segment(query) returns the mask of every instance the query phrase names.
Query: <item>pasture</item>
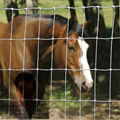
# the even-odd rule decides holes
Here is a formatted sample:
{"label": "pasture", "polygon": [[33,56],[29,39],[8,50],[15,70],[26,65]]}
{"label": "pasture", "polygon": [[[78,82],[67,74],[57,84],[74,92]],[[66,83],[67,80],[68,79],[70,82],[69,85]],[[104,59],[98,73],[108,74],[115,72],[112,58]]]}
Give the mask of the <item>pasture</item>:
{"label": "pasture", "polygon": [[[109,117],[111,117],[111,120],[119,120],[120,116],[120,94],[114,97],[114,95],[112,98],[113,102],[109,102],[110,95],[109,90],[110,71],[105,69],[106,68],[110,69],[109,68],[106,64],[106,66],[100,66],[101,68],[106,70],[100,71],[98,70],[97,72],[94,70],[92,72],[93,79],[96,79],[96,87],[92,87],[94,88],[87,94],[78,95],[76,92],[76,88],[71,83],[70,85],[68,81],[64,82],[65,75],[58,70],[56,71],[53,70],[52,76],[53,80],[53,82],[48,85],[46,90],[45,92],[44,101],[41,102],[41,105],[38,106],[36,111],[33,116],[33,119],[41,118],[44,119],[48,119],[49,116],[55,120],[57,119],[60,120],[64,119],[73,120],[91,120],[95,118],[95,120],[109,120]],[[40,0],[39,5],[42,8],[65,7],[69,6],[68,5],[68,2],[64,0]],[[111,37],[112,26],[113,18],[113,12],[112,8],[104,8],[103,11],[105,21],[107,29],[109,30],[107,32],[108,36],[106,37]],[[15,115],[13,113],[10,117],[9,114],[9,101],[0,100],[0,119],[8,118],[9,119],[13,119],[13,118],[17,119]],[[1,22],[7,23],[5,12],[5,10],[1,8],[5,8],[2,1],[0,1],[0,23]],[[77,11],[76,9],[78,18],[80,24],[84,23],[85,19],[84,12],[82,8],[78,8]],[[70,14],[68,14],[68,9],[62,8],[55,10],[55,14],[59,14],[65,17],[70,17]],[[6,88],[0,92],[0,99],[8,99],[8,96],[6,96],[7,92]],[[54,14],[53,10],[50,10],[44,9],[40,11],[39,12],[39,13],[46,14]],[[112,1],[107,1],[107,0],[102,2],[103,6],[110,6],[112,5]],[[87,61],[94,61],[95,52],[92,52],[89,56],[90,60]],[[110,41],[107,41],[109,50],[107,51],[106,52],[104,48],[103,54],[109,54],[110,52]],[[110,60],[111,59],[104,56],[102,56],[103,57],[102,59],[100,55],[98,58],[99,60],[106,59],[107,64],[108,64]],[[82,2],[79,1],[81,0],[75,0],[76,7],[82,6]],[[95,64],[95,62],[90,62],[91,69],[94,69]],[[102,82],[106,84],[106,89],[104,85],[102,88],[102,84],[97,84]],[[25,9],[19,11],[21,12],[19,13],[24,14],[25,13]],[[96,101],[94,101],[95,94],[94,89],[96,92]],[[96,48],[96,46],[92,46],[92,50]],[[101,43],[106,44],[106,42],[102,41],[101,42]],[[118,71],[116,72],[119,72],[119,67],[114,69],[118,69]],[[117,75],[118,73],[113,73],[113,75]],[[100,89],[104,89],[102,92],[99,92],[102,90]],[[104,90],[108,91],[104,93]],[[67,100],[66,102],[65,100],[65,96]],[[44,109],[40,109],[41,106]],[[11,111],[14,113],[15,110]],[[1,30],[3,28],[0,28],[0,32]],[[120,91],[120,85],[119,87],[118,85],[119,89]],[[114,77],[111,78],[114,80]],[[98,53],[99,55],[99,51],[98,49]]]}

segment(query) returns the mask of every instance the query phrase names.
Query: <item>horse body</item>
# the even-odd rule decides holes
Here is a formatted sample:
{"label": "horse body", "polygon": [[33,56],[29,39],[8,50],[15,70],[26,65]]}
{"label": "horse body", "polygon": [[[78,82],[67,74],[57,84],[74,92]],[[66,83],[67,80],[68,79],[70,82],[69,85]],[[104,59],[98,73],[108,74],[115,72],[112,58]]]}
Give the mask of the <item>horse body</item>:
{"label": "horse body", "polygon": [[[44,69],[46,68],[51,69],[50,60],[52,51],[54,52],[53,59],[54,57],[54,62],[58,68],[65,69],[65,68],[72,69],[68,72],[71,77],[80,90],[83,83],[85,82],[84,87],[92,88],[92,78],[90,72],[88,62],[85,60],[88,58],[84,57],[82,61],[81,57],[85,55],[86,56],[87,47],[83,50],[80,44],[79,34],[75,31],[69,33],[71,34],[67,37],[67,19],[60,16],[55,17],[55,23],[53,23],[54,19],[54,15],[44,15],[40,18],[37,16],[29,16],[27,17],[23,16],[19,16],[13,19],[14,20],[7,24],[0,23],[0,28],[2,28],[0,32],[0,69],[3,69],[1,73],[0,78],[3,82],[4,86],[9,89],[10,98],[17,100],[13,104],[19,107],[20,112],[22,109],[26,115],[26,109],[30,117],[32,117],[32,115],[35,110],[35,101],[31,100],[37,98],[42,99],[44,94],[46,84],[47,84],[50,78],[45,76],[50,73],[43,71],[39,72],[38,87],[39,94],[40,95],[36,96],[36,68]],[[83,67],[89,71],[85,72],[81,70],[74,71],[74,69],[84,69]],[[28,106],[32,103],[32,107]],[[24,100],[29,98],[29,101]],[[27,117],[24,114],[23,118]],[[52,44],[52,37],[54,37]],[[39,63],[36,62],[39,60]],[[85,65],[81,65],[85,63]],[[54,30],[54,35],[53,33]],[[67,43],[67,48],[66,46]],[[85,76],[90,76],[88,77]],[[79,43],[78,40],[79,39]]]}

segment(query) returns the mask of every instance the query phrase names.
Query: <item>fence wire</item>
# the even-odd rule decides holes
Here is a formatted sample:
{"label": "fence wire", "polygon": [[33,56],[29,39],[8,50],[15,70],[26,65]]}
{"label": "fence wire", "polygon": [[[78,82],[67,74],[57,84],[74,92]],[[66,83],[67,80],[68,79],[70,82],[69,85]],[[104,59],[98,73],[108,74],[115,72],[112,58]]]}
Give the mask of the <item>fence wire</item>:
{"label": "fence wire", "polygon": [[[36,101],[36,110],[33,115],[33,119],[47,119],[52,120],[56,119],[60,120],[65,119],[65,120],[69,119],[74,120],[120,120],[120,94],[117,94],[118,98],[112,98],[113,90],[112,84],[114,79],[112,75],[114,71],[119,73],[120,69],[120,63],[118,59],[118,66],[112,67],[114,63],[113,56],[115,54],[113,50],[114,46],[114,40],[120,41],[120,36],[114,36],[114,32],[115,12],[114,8],[119,8],[120,5],[116,6],[89,6],[85,7],[85,6],[73,8],[74,9],[83,11],[82,18],[82,24],[85,20],[85,15],[84,10],[90,8],[95,8],[98,10],[97,17],[97,21],[96,36],[89,36],[85,38],[83,37],[84,26],[82,29],[82,38],[88,42],[91,40],[90,48],[88,50],[92,49],[88,57],[88,60],[90,65],[90,69],[71,69],[67,68],[68,62],[67,64],[68,54],[67,50],[68,48],[68,42],[66,42],[66,51],[65,55],[66,55],[65,69],[59,68],[54,68],[54,56],[53,45],[55,41],[60,39],[55,37],[55,31],[54,26],[57,10],[65,10],[67,14],[66,15],[68,28],[67,29],[67,38],[60,38],[61,39],[67,39],[67,41],[71,40],[68,35],[69,25],[70,11],[70,7],[65,7],[43,8],[26,8],[22,9],[22,8],[18,9],[10,8],[0,8],[0,11],[11,10],[12,12],[12,17],[10,34],[10,38],[1,38],[0,36],[0,41],[10,41],[9,53],[10,57],[8,61],[10,66],[7,68],[2,68],[0,64],[0,73],[4,72],[8,72],[9,76],[9,83],[8,90],[9,95],[7,96],[6,90],[4,89],[0,93],[0,115],[0,119],[12,119],[16,118],[11,112],[12,108],[11,107],[11,101],[17,101],[17,99],[11,99],[10,93],[11,89],[11,72],[21,72],[32,71],[36,73],[36,94],[36,98],[31,100]],[[81,92],[78,96],[74,90],[75,88],[67,82],[68,71],[83,71],[85,70],[90,70],[92,74],[94,81],[94,85],[91,91],[85,95]],[[104,9],[113,9],[112,22],[112,28],[110,36],[103,37],[99,37],[99,25],[100,21],[99,17],[101,8]],[[52,48],[51,57],[50,68],[44,69],[39,67],[40,63],[39,62],[40,58],[39,54],[40,54],[40,40],[51,40]],[[27,25],[29,17],[28,16],[28,11],[32,9],[37,9],[39,12],[39,17],[35,19],[39,19],[38,30],[38,34],[36,37],[28,38],[26,37],[27,29]],[[22,38],[14,38],[13,31],[13,18],[14,20],[13,11],[18,10],[25,14],[24,37]],[[40,15],[46,12],[53,14],[53,29],[51,38],[40,38],[41,31],[40,28],[41,24],[40,19],[43,17]],[[30,68],[25,68],[26,60],[26,41],[37,40],[37,50],[35,54],[37,55],[36,60],[36,67]],[[12,68],[12,51],[13,41],[20,41],[23,40],[23,53],[22,68]],[[109,54],[107,58],[109,66],[108,68],[102,67],[98,67],[100,62],[98,62],[100,58],[99,55],[99,43],[105,41],[106,41],[106,44],[109,44]],[[46,91],[43,99],[39,99],[39,77],[40,79],[39,72],[44,71],[50,72],[50,84],[46,87]],[[102,90],[105,85],[103,87],[99,85],[102,82],[107,85],[106,88],[108,92],[107,94],[97,92]],[[64,80],[55,80],[57,75],[62,73],[64,70]],[[119,88],[114,88],[120,91],[120,81],[118,87]],[[101,57],[103,57],[107,54],[104,50],[104,56],[102,53]],[[38,105],[38,102],[40,102],[44,105]],[[0,32],[3,30],[0,28]],[[2,82],[2,77],[0,79]],[[1,88],[3,87],[1,83]],[[100,96],[97,94],[101,94]],[[94,42],[94,46],[93,43],[91,43]],[[101,50],[102,52],[102,47]],[[118,52],[119,54],[119,49]]]}

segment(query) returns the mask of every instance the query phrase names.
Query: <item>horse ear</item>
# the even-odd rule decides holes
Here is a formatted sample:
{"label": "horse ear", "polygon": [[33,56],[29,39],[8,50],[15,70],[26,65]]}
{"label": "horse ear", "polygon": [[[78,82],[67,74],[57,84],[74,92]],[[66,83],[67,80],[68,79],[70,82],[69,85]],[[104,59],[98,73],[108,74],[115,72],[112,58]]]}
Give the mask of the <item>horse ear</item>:
{"label": "horse ear", "polygon": [[42,56],[41,56],[40,60],[40,64],[43,65],[48,61],[51,56],[52,50],[54,51],[54,50],[56,46],[56,44],[49,46]]}
{"label": "horse ear", "polygon": [[82,24],[80,25],[85,28],[89,25],[89,21],[87,21]]}

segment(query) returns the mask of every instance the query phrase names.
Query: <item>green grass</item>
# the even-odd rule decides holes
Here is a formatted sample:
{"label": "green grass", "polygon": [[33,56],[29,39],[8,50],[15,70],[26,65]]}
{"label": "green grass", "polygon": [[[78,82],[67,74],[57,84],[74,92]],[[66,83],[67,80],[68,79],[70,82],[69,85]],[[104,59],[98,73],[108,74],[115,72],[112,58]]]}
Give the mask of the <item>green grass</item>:
{"label": "green grass", "polygon": [[[113,9],[111,8],[104,8],[103,11],[105,22],[106,26],[108,27],[112,27],[113,13]],[[112,0],[104,0],[102,3],[103,6],[112,6],[113,4]]]}
{"label": "green grass", "polygon": [[4,8],[4,5],[3,0],[0,0],[0,17],[0,22],[3,21],[1,22],[6,22],[7,21],[5,13],[5,11],[6,10],[2,9],[1,8]]}
{"label": "green grass", "polygon": [[[47,8],[60,7],[67,7],[69,5],[68,0],[39,0],[39,7],[43,8]],[[103,10],[105,21],[107,27],[111,27],[112,26],[112,22],[113,12],[112,8],[104,8]],[[82,24],[85,20],[84,13],[82,9],[80,8],[79,8],[75,11],[77,11],[77,15],[79,20],[79,23]],[[65,17],[69,17],[70,15],[68,13],[68,9],[56,9],[55,12],[57,14],[59,14]],[[5,22],[7,22],[5,12],[5,10],[0,10],[0,21]],[[102,5],[107,6],[111,6],[113,4],[112,1],[113,0],[109,1],[111,0],[107,1],[109,0],[104,0],[103,2],[102,0]],[[42,10],[42,12],[40,13],[53,14],[53,10]],[[76,7],[80,7],[82,6],[82,2],[78,0],[76,1],[75,2]],[[0,3],[0,8],[4,8],[4,5],[3,0],[1,0]],[[21,14],[25,13],[24,10],[21,10],[20,13],[23,13]],[[19,7],[21,7],[20,5]]]}

